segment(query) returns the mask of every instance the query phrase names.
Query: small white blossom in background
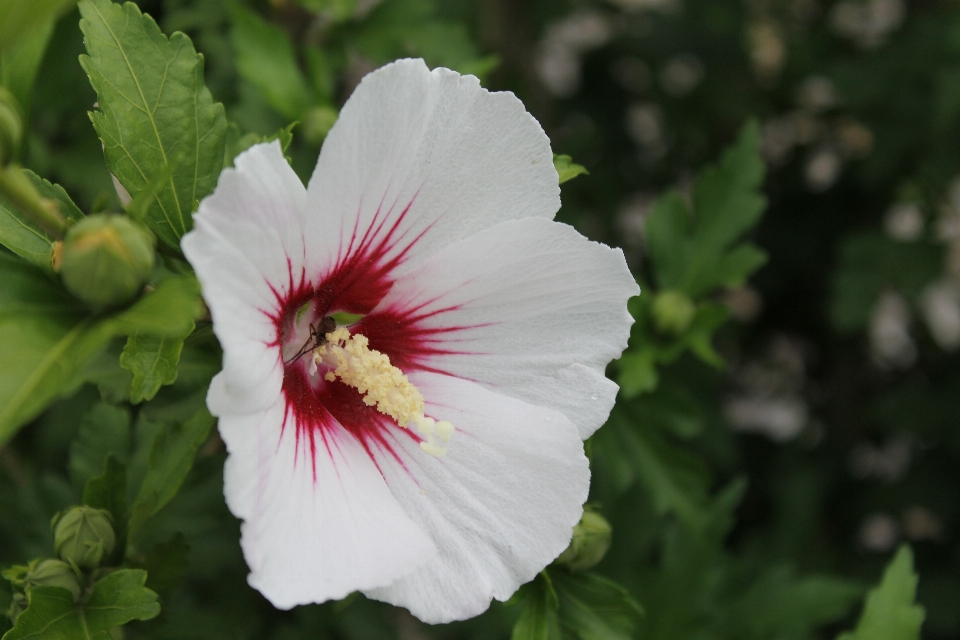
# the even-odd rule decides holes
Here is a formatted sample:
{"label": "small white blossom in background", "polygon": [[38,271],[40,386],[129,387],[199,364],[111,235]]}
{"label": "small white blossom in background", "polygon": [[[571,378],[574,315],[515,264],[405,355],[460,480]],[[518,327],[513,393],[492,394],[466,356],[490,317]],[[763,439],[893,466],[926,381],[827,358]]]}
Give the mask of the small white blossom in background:
{"label": "small white blossom in background", "polygon": [[664,122],[662,109],[656,103],[650,102],[632,104],[628,109],[626,115],[626,125],[627,133],[641,149],[643,159],[647,161],[655,161],[663,157],[668,149],[664,129]]}
{"label": "small white blossom in background", "polygon": [[893,239],[905,242],[913,241],[920,238],[924,229],[924,218],[918,203],[912,202],[893,204],[887,211],[884,217],[884,228],[887,234]]}
{"label": "small white blossom in background", "polygon": [[848,461],[848,466],[851,476],[857,479],[864,480],[872,479],[890,483],[894,483],[905,475],[911,463],[911,440],[905,436],[898,436],[890,439],[880,447],[868,442],[861,443],[852,449]]}
{"label": "small white blossom in background", "polygon": [[656,199],[656,194],[639,192],[632,195],[621,204],[615,222],[616,227],[622,237],[627,258],[629,264],[638,264],[641,258],[645,237],[645,225]]}
{"label": "small white blossom in background", "polygon": [[947,274],[956,278],[960,278],[960,177],[955,177],[948,191],[948,196],[940,211],[936,225],[936,239],[947,246],[947,255],[946,270]]}
{"label": "small white blossom in background", "polygon": [[755,75],[762,81],[769,81],[778,77],[786,61],[787,50],[780,27],[775,22],[765,19],[760,19],[752,22],[747,26],[746,35],[749,54]]}
{"label": "small white blossom in background", "polygon": [[648,64],[639,57],[631,56],[625,56],[613,62],[610,69],[610,73],[615,82],[622,88],[634,94],[642,94],[649,90],[652,84],[653,74]]}
{"label": "small white blossom in background", "polygon": [[761,152],[765,160],[772,165],[782,165],[788,160],[797,142],[797,137],[793,119],[789,117],[778,117],[768,121],[761,127]]}
{"label": "small white blossom in background", "polygon": [[937,344],[946,351],[953,351],[960,347],[960,286],[953,278],[944,278],[926,287],[920,298],[920,304],[923,315],[932,336]]}
{"label": "small white blossom in background", "polygon": [[561,98],[573,96],[579,88],[581,80],[581,59],[584,54],[609,42],[613,34],[612,27],[607,17],[597,11],[581,11],[550,25],[540,43],[536,61],[536,68],[541,81],[550,93]]}
{"label": "small white blossom in background", "polygon": [[763,307],[763,299],[759,292],[755,289],[749,286],[745,286],[738,288],[725,290],[721,297],[721,301],[728,308],[733,319],[745,323],[750,323],[757,319],[762,311]]}
{"label": "small white blossom in background", "polygon": [[810,421],[808,404],[803,394],[806,377],[805,357],[802,346],[795,340],[782,336],[772,341],[764,358],[748,362],[734,372],[733,379],[738,388],[724,403],[724,415],[733,429],[740,432],[761,434],[778,443],[788,442],[798,436]]}
{"label": "small white blossom in background", "polygon": [[798,86],[794,96],[798,108],[790,112],[767,121],[762,128],[761,150],[766,160],[774,166],[783,165],[790,159],[794,150],[799,147],[809,147],[804,163],[804,177],[809,189],[816,193],[824,192],[835,185],[841,174],[845,162],[864,158],[870,154],[874,145],[874,136],[872,131],[862,123],[848,116],[829,114],[841,104],[833,84],[827,77],[814,75],[808,77]]}
{"label": "small white blossom in background", "polygon": [[869,128],[852,118],[845,117],[837,120],[833,125],[833,134],[844,157],[848,159],[857,159],[865,157],[872,151],[874,143],[874,137],[872,132]]}
{"label": "small white blossom in background", "polygon": [[886,553],[893,549],[901,537],[902,533],[901,525],[894,517],[887,513],[875,513],[866,517],[860,525],[857,536],[859,544],[864,550],[875,553]]}
{"label": "small white blossom in background", "polygon": [[904,512],[902,517],[904,534],[909,539],[914,541],[931,540],[936,541],[942,538],[944,531],[944,526],[942,520],[928,508],[920,505],[913,505]]}
{"label": "small white blossom in background", "polygon": [[819,114],[838,106],[839,100],[833,82],[827,77],[819,75],[812,75],[803,80],[796,91],[796,101],[799,107],[813,114]]}
{"label": "small white blossom in background", "polygon": [[224,469],[224,492],[229,509],[242,520],[241,545],[250,570],[248,581],[279,609],[343,598],[354,591],[406,608],[423,622],[438,623],[478,616],[495,599],[506,600],[567,548],[589,490],[589,468],[582,442],[606,421],[619,389],[603,372],[626,346],[632,320],[625,303],[639,290],[621,251],[587,240],[571,227],[552,221],[560,205],[558,178],[548,137],[513,94],[486,92],[476,78],[440,68],[430,71],[422,60],[401,60],[363,78],[326,138],[313,175],[306,187],[291,169],[277,142],[253,146],[221,174],[215,193],[201,201],[193,229],[182,241],[183,252],[196,270],[223,354],[223,369],[211,382],[207,400],[229,454]]}
{"label": "small white blossom in background", "polygon": [[703,80],[705,72],[703,64],[697,56],[688,53],[676,56],[667,61],[660,73],[660,84],[666,93],[675,97],[685,96],[692,92]]}
{"label": "small white blossom in background", "polygon": [[860,47],[866,49],[875,48],[883,44],[891,33],[901,26],[906,16],[906,7],[903,0],[843,0],[833,6],[830,15],[830,25],[838,35],[852,40]]}
{"label": "small white blossom in background", "polygon": [[899,293],[888,291],[882,294],[876,303],[870,318],[869,335],[871,354],[874,363],[882,369],[910,368],[916,360],[917,350],[909,331],[911,316],[908,303]]}
{"label": "small white blossom in background", "polygon": [[821,192],[825,191],[834,185],[840,176],[843,165],[841,156],[831,146],[823,146],[809,155],[805,163],[804,174],[809,189],[814,192]]}
{"label": "small white blossom in background", "polygon": [[809,417],[806,403],[796,398],[775,398],[771,399],[751,398],[736,398],[728,401],[724,409],[725,416],[737,431],[748,433],[751,432],[765,435],[775,442],[781,443],[789,441],[796,437],[807,423]]}

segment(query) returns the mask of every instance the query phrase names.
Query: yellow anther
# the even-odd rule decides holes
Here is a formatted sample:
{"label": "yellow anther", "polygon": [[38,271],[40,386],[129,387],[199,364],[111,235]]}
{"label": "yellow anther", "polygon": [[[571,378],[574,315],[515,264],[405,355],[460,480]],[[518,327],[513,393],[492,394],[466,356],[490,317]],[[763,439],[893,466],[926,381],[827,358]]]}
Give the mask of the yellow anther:
{"label": "yellow anther", "polygon": [[399,369],[391,364],[388,356],[370,348],[368,339],[361,334],[351,335],[344,326],[326,334],[326,342],[314,350],[313,364],[323,363],[332,368],[323,377],[330,382],[339,378],[342,382],[357,389],[363,396],[363,402],[369,406],[376,406],[379,411],[393,418],[402,428],[423,415],[424,402],[422,394]]}
{"label": "yellow anther", "polygon": [[424,399],[420,392],[399,369],[391,364],[388,356],[370,348],[368,339],[361,334],[352,334],[344,327],[340,327],[325,335],[326,342],[314,350],[309,369],[310,375],[315,375],[318,365],[322,363],[331,368],[323,375],[325,380],[332,382],[339,378],[343,383],[355,388],[362,394],[364,403],[391,417],[404,429],[412,422],[424,439],[420,444],[423,452],[436,457],[442,457],[448,450],[436,442],[448,443],[455,430],[449,421],[437,421],[424,415]]}

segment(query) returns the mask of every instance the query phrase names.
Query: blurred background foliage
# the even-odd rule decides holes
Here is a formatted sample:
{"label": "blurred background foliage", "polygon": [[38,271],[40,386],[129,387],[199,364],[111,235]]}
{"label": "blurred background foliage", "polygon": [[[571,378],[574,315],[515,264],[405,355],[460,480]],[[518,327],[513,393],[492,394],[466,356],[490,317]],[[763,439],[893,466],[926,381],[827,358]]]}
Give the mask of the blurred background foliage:
{"label": "blurred background foliage", "polygon": [[[914,549],[926,639],[960,637],[960,2],[947,0],[140,0],[166,34],[183,30],[205,57],[205,82],[230,121],[227,157],[297,121],[287,154],[306,180],[338,110],[363,75],[394,58],[412,56],[478,76],[489,89],[515,91],[546,129],[556,153],[569,155],[590,172],[564,185],[560,218],[595,240],[622,247],[645,292],[630,304],[637,321],[627,355],[609,370],[624,389],[608,424],[588,444],[594,475],[591,501],[612,525],[612,547],[588,580],[556,568],[518,594],[527,608],[495,604],[485,616],[462,623],[428,628],[402,611],[360,598],[278,612],[246,585],[237,524],[222,499],[222,447],[214,437],[203,445],[180,493],[149,523],[141,547],[168,540],[161,577],[147,583],[161,595],[161,617],[125,627],[131,638],[336,638],[344,640],[538,637],[708,639],[832,638],[857,624],[864,596],[903,541]],[[50,516],[80,499],[85,482],[102,468],[85,464],[91,422],[117,425],[131,473],[143,466],[154,423],[218,369],[217,353],[201,330],[184,345],[178,381],[141,409],[125,401],[130,382],[106,366],[70,399],[58,401],[0,451],[0,567],[51,553]],[[23,164],[66,189],[83,211],[117,210],[120,205],[89,117],[96,96],[77,60],[84,50],[78,12],[69,5],[60,20],[32,45],[42,52],[33,83],[28,63],[0,59],[0,76],[29,116]],[[688,272],[684,255],[709,256],[701,274]],[[609,628],[574,613],[605,608]],[[911,575],[900,555],[887,579]],[[549,629],[527,620],[538,605]],[[874,637],[862,621],[856,638]],[[103,357],[118,359],[122,341]],[[639,617],[623,592],[643,607]],[[0,606],[11,596],[1,585]]]}

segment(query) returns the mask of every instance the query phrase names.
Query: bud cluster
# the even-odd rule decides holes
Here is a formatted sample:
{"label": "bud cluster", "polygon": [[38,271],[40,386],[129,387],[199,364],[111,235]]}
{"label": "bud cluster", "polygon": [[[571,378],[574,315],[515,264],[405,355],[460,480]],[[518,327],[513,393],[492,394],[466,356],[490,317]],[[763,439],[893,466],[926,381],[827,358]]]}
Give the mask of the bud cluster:
{"label": "bud cluster", "polygon": [[78,571],[65,561],[52,559],[36,559],[25,565],[15,566],[3,572],[2,576],[11,583],[14,591],[13,598],[8,614],[13,624],[22,611],[28,606],[30,599],[30,590],[34,587],[59,587],[69,591],[75,602],[79,600],[81,593]]}
{"label": "bud cluster", "polygon": [[83,593],[84,571],[96,570],[115,547],[116,539],[110,515],[105,511],[86,506],[76,506],[56,515],[51,523],[54,536],[54,549],[59,559],[44,558],[32,560],[28,564],[14,566],[0,574],[13,587],[13,599],[7,613],[13,624],[30,603],[32,589],[36,587],[57,587],[67,590],[75,602],[79,602]]}
{"label": "bud cluster", "polygon": [[105,556],[112,552],[116,541],[110,515],[105,511],[86,506],[76,506],[56,516],[52,522],[54,537],[54,550],[62,560],[83,569],[89,570],[98,567]]}

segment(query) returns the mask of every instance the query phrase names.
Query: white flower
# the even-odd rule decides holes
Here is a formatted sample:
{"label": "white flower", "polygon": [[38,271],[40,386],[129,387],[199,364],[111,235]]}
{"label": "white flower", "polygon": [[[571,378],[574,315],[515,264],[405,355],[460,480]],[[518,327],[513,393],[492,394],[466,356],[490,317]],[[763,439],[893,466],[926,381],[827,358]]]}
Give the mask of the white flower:
{"label": "white flower", "polygon": [[344,597],[354,591],[407,608],[425,622],[441,622],[478,615],[494,597],[503,601],[566,548],[587,496],[590,473],[581,442],[605,421],[618,388],[604,376],[604,366],[625,348],[631,320],[624,303],[638,291],[620,251],[586,240],[570,227],[551,221],[561,203],[548,137],[513,94],[485,92],[475,78],[405,59],[370,74],[359,85],[327,138],[309,185],[304,189],[275,143],[251,148],[221,175],[216,192],[201,203],[194,230],[183,239],[183,250],[197,272],[224,352],[223,371],[214,378],[207,400],[230,454],[225,467],[225,495],[231,511],[243,520],[242,547],[251,571],[249,582],[280,608]]}

